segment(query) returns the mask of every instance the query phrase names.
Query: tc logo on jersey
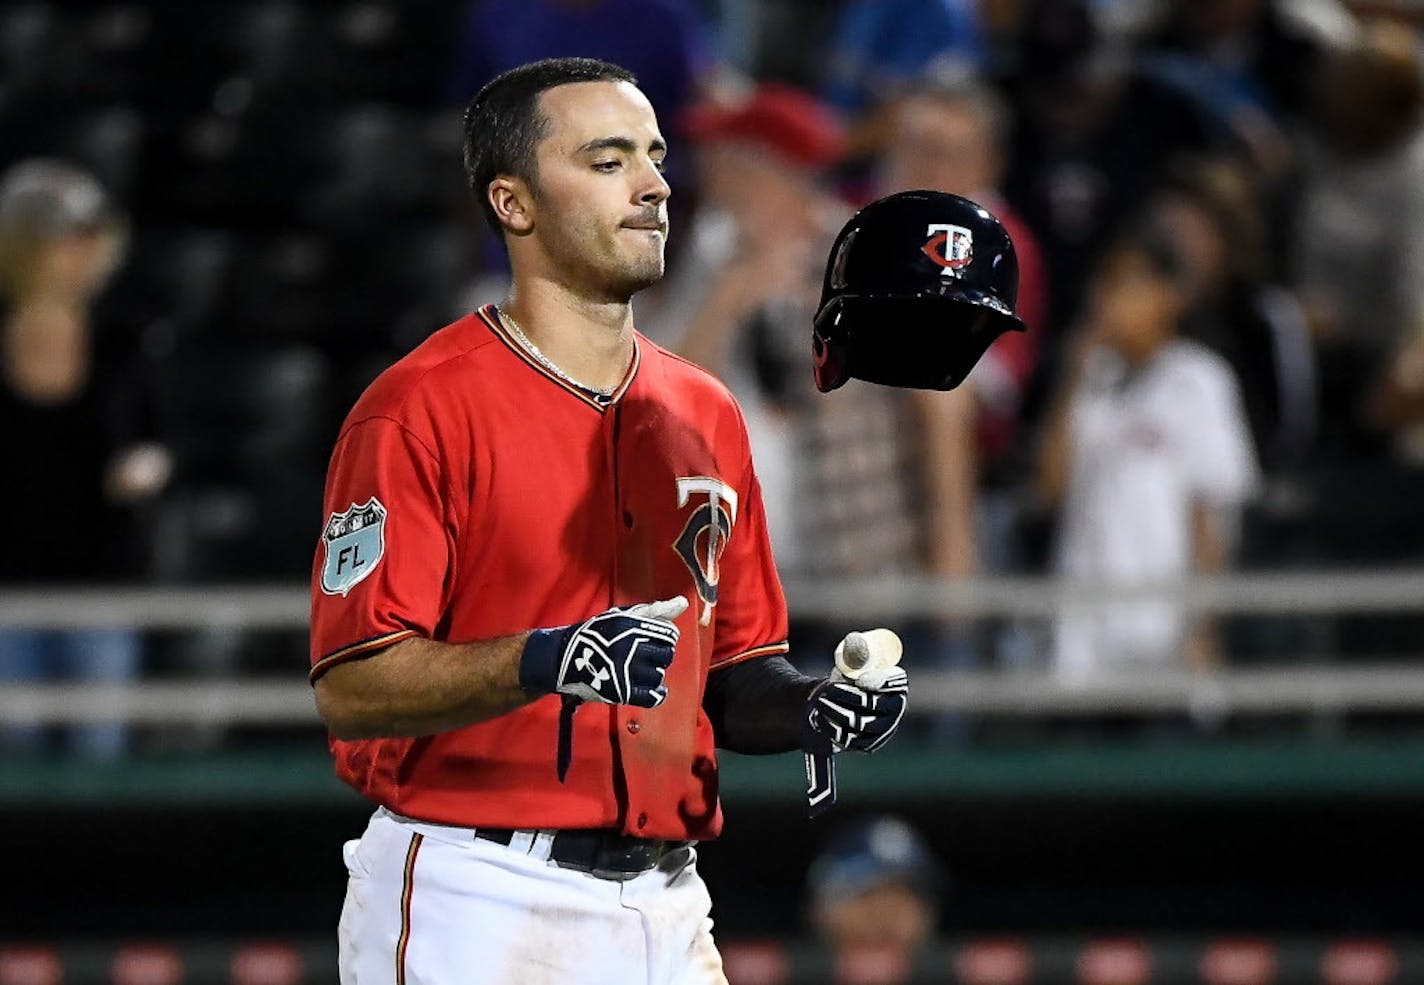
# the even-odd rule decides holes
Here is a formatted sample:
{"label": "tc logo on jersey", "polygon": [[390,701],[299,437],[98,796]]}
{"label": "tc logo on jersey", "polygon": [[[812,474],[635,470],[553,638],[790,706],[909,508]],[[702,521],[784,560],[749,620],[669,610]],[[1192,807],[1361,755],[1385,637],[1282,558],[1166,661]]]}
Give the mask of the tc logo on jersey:
{"label": "tc logo on jersey", "polygon": [[956,277],[956,272],[970,263],[973,255],[972,232],[963,226],[941,224],[930,224],[927,229],[928,240],[922,248],[923,252],[935,263],[941,267],[941,275],[945,277]]}
{"label": "tc logo on jersey", "polygon": [[351,509],[330,515],[322,535],[322,545],[325,553],[320,578],[321,590],[327,594],[346,596],[353,587],[371,574],[383,557],[385,545],[384,530],[388,510],[373,496],[363,505],[352,504]]}
{"label": "tc logo on jersey", "polygon": [[673,547],[690,570],[703,605],[699,620],[700,625],[708,625],[718,597],[719,560],[731,535],[736,519],[738,498],[734,489],[717,479],[702,476],[676,479],[678,508],[686,507],[694,495],[708,497],[692,513]]}

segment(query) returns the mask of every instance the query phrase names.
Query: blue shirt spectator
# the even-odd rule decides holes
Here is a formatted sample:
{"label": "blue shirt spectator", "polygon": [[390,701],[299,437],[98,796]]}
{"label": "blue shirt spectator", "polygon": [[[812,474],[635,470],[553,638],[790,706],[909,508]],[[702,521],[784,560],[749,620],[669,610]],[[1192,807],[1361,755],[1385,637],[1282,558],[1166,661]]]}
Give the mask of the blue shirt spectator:
{"label": "blue shirt spectator", "polygon": [[1250,107],[1278,123],[1298,122],[1306,109],[1314,79],[1319,73],[1331,22],[1343,22],[1344,41],[1352,35],[1350,14],[1334,0],[1324,0],[1314,5],[1325,24],[1313,24],[1287,12],[1286,5],[1268,0],[1234,0],[1230,3],[1203,3],[1192,0],[1173,0],[1147,54],[1147,67],[1165,81],[1192,93],[1225,120]]}
{"label": "blue shirt spectator", "polygon": [[830,61],[826,99],[846,114],[856,115],[875,106],[899,86],[921,77],[937,60],[951,60],[979,68],[986,59],[986,47],[971,0],[850,0],[841,13]]}
{"label": "blue shirt spectator", "polygon": [[688,0],[477,0],[471,5],[456,57],[451,98],[463,105],[483,84],[504,71],[536,59],[570,56],[591,57],[614,62],[632,71],[652,103],[664,130],[671,132],[685,108],[697,99],[697,83],[712,67],[711,45],[699,15]]}

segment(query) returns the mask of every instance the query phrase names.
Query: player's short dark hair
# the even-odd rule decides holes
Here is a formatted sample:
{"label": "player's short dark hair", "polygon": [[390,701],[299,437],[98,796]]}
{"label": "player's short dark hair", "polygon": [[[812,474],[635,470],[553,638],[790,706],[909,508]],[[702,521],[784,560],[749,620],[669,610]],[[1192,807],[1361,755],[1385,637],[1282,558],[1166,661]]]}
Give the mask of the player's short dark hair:
{"label": "player's short dark hair", "polygon": [[544,91],[562,85],[587,82],[637,82],[634,74],[615,64],[590,58],[556,58],[531,62],[502,73],[483,86],[472,99],[464,114],[464,167],[469,185],[492,229],[499,235],[504,230],[488,200],[487,187],[498,175],[511,175],[534,185],[537,179],[535,148],[545,132],[548,120],[539,112],[538,99]]}

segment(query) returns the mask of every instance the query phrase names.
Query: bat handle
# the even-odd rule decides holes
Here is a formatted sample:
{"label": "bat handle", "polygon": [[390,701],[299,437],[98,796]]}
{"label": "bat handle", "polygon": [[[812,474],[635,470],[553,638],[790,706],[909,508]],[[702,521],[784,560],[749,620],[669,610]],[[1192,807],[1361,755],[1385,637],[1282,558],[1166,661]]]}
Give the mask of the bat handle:
{"label": "bat handle", "polygon": [[[832,680],[855,680],[868,671],[898,664],[902,651],[900,638],[889,629],[874,629],[861,633],[849,633],[835,649]],[[819,748],[806,751],[804,756],[807,788],[808,815],[814,818],[833,806],[836,800],[836,781],[834,755],[829,743]]]}
{"label": "bat handle", "polygon": [[836,780],[834,756],[831,751],[827,749],[809,750],[804,753],[808,815],[812,818],[817,817],[835,804],[836,798]]}

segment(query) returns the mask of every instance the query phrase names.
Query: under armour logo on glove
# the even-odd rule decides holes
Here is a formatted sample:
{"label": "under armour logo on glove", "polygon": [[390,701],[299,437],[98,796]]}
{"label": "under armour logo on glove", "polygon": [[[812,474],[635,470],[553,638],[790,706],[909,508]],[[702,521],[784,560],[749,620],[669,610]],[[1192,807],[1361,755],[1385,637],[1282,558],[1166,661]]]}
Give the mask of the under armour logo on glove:
{"label": "under armour logo on glove", "polygon": [[520,683],[524,690],[565,695],[579,700],[654,708],[666,700],[667,690],[664,679],[680,634],[673,621],[687,609],[687,600],[680,595],[674,599],[609,610],[577,625],[535,631],[527,641],[520,665]]}
{"label": "under armour logo on glove", "polygon": [[815,688],[806,704],[806,748],[830,746],[832,752],[851,750],[873,752],[885,744],[900,724],[908,705],[908,677],[901,667],[893,667],[851,680],[846,679],[837,672]]}
{"label": "under armour logo on glove", "polygon": [[594,662],[597,655],[591,648],[586,648],[581,656],[574,662],[577,669],[591,676],[590,684],[595,691],[601,691],[602,682],[611,678],[611,672],[597,667]]}

